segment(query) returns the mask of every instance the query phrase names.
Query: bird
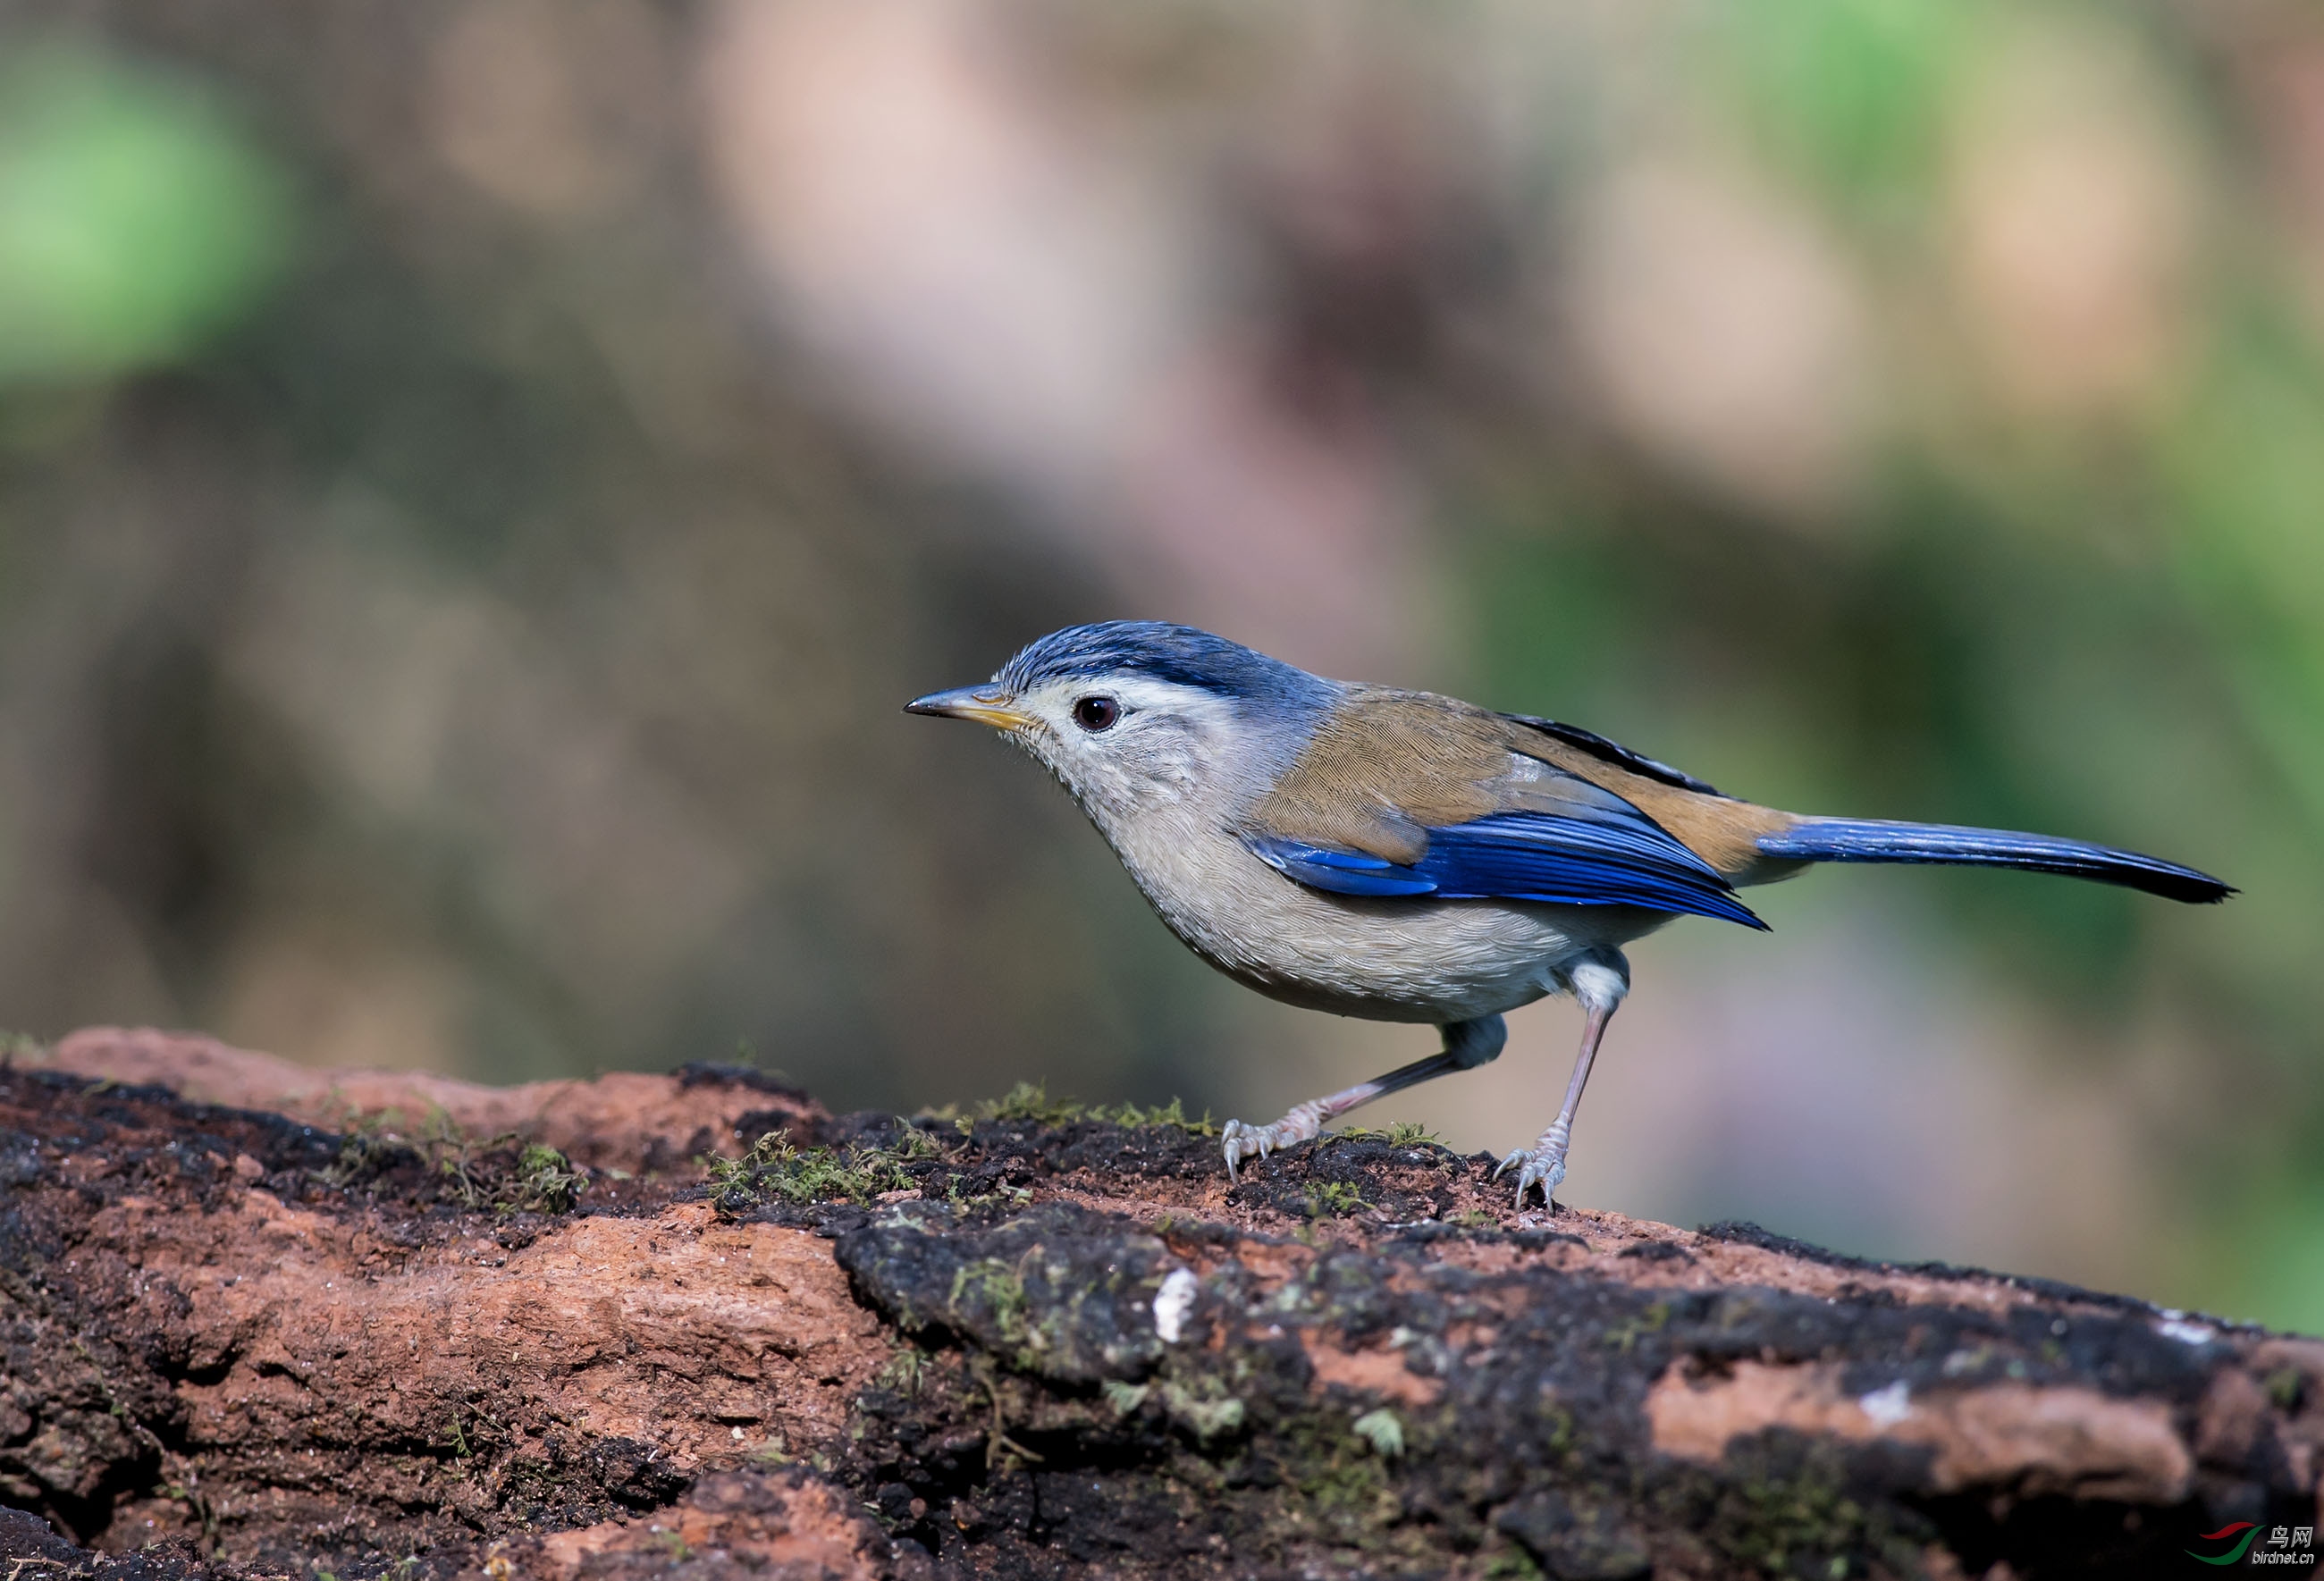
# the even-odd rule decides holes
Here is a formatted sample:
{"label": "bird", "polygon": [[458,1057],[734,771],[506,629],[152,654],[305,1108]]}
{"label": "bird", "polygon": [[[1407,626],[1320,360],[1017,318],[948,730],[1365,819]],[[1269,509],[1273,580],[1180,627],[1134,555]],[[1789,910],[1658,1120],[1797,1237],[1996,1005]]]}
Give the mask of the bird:
{"label": "bird", "polygon": [[1737,890],[1789,878],[1819,862],[1989,866],[2098,880],[2187,903],[2216,903],[2236,891],[2209,874],[2139,853],[2049,835],[1920,823],[1798,814],[1749,803],[1586,729],[1421,691],[1330,680],[1194,627],[1152,620],[1111,620],[1070,627],[1029,642],[984,683],[915,698],[905,711],[995,727],[1055,777],[1083,809],[1166,925],[1203,961],[1259,992],[1307,1009],[1439,1028],[1441,1051],[1360,1084],[1301,1104],[1267,1126],[1230,1119],[1221,1132],[1227,1172],[1318,1135],[1336,1117],[1390,1093],[1493,1061],[1506,1046],[1506,1013],[1551,995],[1571,995],[1584,1014],[1581,1043],[1560,1109],[1535,1143],[1502,1158],[1494,1178],[1515,1171],[1517,1208],[1537,1189],[1546,1208],[1564,1176],[1577,1109],[1606,1030],[1632,984],[1623,946],[1683,915],[1766,930]]}

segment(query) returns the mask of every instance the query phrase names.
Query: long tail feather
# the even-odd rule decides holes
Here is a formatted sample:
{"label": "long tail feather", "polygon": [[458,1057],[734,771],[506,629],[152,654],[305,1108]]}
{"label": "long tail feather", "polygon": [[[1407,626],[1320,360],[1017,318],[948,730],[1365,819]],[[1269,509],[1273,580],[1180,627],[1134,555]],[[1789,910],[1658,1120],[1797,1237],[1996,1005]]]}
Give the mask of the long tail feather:
{"label": "long tail feather", "polygon": [[1978,828],[1846,818],[1811,818],[1757,840],[1758,850],[1772,858],[1818,861],[1988,866],[2063,875],[2128,887],[2181,902],[2213,904],[2236,891],[2207,873],[2144,855],[2057,837]]}

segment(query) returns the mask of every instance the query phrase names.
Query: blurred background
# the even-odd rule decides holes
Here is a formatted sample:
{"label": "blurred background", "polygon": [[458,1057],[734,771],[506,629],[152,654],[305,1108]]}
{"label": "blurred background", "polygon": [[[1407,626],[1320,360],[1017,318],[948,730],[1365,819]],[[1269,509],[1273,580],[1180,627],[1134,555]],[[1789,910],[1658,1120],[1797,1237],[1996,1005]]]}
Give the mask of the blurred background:
{"label": "blurred background", "polygon": [[[2316,1330],[2324,1317],[2324,16],[2301,1],[1471,0],[1462,4],[401,0],[294,8],[241,0],[0,1],[0,1025],[45,1038],[91,1021],[187,1025],[319,1064],[424,1066],[493,1081],[743,1057],[852,1108],[973,1100],[1029,1078],[1084,1099],[1167,1099],[1253,1119],[1427,1052],[1432,1035],[1277,1007],[1212,975],[1171,940],[1047,777],[983,732],[897,712],[1063,623],[1131,614],[1198,622],[1325,673],[1434,688],[1586,724],[1748,796],[1797,808],[2070,832],[2211,868],[2246,890],[2218,910],[2017,875],[1842,868],[1754,896],[1773,936],[1690,920],[1646,942],[1579,1134],[1571,1200],[1691,1223],[1734,1215],[1859,1253],[1980,1262]],[[1527,1009],[1499,1064],[1381,1105],[1468,1149],[1529,1141],[1563,1090],[1577,1015]]]}

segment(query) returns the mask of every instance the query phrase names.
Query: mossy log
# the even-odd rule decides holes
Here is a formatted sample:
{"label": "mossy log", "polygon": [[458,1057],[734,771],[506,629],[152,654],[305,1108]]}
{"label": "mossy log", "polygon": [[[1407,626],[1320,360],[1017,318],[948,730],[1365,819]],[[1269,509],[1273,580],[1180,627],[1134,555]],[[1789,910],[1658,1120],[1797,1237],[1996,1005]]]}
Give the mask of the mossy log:
{"label": "mossy log", "polygon": [[1516,1211],[1489,1164],[1401,1133],[1348,1133],[1278,1155],[1231,1184],[1211,1135],[1170,1116],[1052,1109],[1027,1094],[969,1117],[840,1117],[750,1071],[703,1069],[497,1091],[418,1077],[326,1077],[193,1037],[97,1031],[17,1056],[0,1081],[0,1557],[8,1576],[2110,1576],[2182,1573],[2201,1536],[2241,1521],[2313,1527],[2324,1461],[2324,1343],[2157,1310],[2139,1301],[1953,1267],[1862,1263],[1732,1224],[1692,1232],[1570,1208]]}

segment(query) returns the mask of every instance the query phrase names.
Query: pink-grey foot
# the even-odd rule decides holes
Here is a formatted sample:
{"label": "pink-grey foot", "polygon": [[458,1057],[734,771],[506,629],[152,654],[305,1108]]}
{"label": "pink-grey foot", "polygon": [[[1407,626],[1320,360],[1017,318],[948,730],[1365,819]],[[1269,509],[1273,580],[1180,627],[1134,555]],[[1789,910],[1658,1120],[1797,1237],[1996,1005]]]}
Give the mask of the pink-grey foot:
{"label": "pink-grey foot", "polygon": [[1260,1126],[1234,1119],[1227,1121],[1222,1130],[1222,1146],[1231,1181],[1239,1181],[1238,1164],[1245,1159],[1267,1157],[1274,1151],[1313,1139],[1321,1134],[1323,1122],[1333,1115],[1329,1099],[1314,1099],[1296,1106],[1278,1121]]}
{"label": "pink-grey foot", "polygon": [[1222,1130],[1222,1151],[1231,1180],[1239,1181],[1238,1163],[1251,1157],[1267,1157],[1272,1151],[1317,1137],[1324,1123],[1379,1098],[1457,1070],[1471,1069],[1497,1058],[1506,1042],[1506,1026],[1500,1016],[1491,1016],[1443,1025],[1443,1050],[1376,1079],[1293,1108],[1282,1119],[1263,1127],[1229,1119]]}
{"label": "pink-grey foot", "polygon": [[1497,1180],[1511,1169],[1518,1170],[1515,1205],[1522,1210],[1530,1191],[1538,1185],[1545,1207],[1554,1206],[1554,1193],[1566,1175],[1566,1156],[1570,1141],[1570,1126],[1562,1118],[1544,1133],[1533,1148],[1512,1151],[1498,1166],[1492,1178]]}
{"label": "pink-grey foot", "polygon": [[1532,1148],[1510,1153],[1493,1173],[1496,1180],[1513,1168],[1518,1171],[1515,1204],[1521,1210],[1531,1190],[1540,1187],[1545,1207],[1554,1207],[1554,1192],[1564,1178],[1572,1124],[1600,1043],[1613,1013],[1628,990],[1628,967],[1618,952],[1608,951],[1566,968],[1564,981],[1584,1009],[1585,1022],[1581,1046],[1560,1112]]}

